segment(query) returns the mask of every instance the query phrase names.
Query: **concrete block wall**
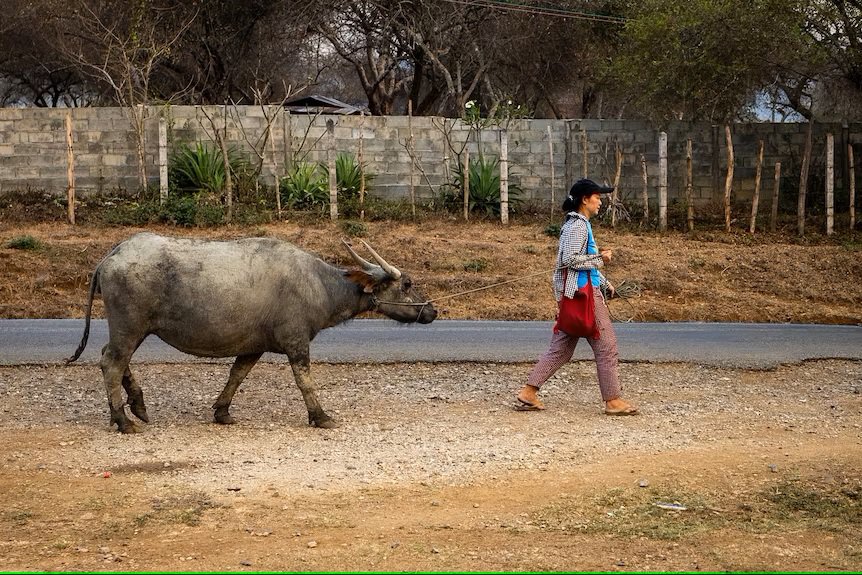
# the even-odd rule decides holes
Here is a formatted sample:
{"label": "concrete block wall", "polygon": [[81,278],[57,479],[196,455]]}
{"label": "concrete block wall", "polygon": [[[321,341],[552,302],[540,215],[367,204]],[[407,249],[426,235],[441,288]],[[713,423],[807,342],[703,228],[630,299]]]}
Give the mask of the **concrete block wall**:
{"label": "concrete block wall", "polygon": [[[246,150],[254,163],[263,155],[262,182],[272,184],[295,161],[326,162],[329,149],[358,155],[361,143],[363,160],[374,177],[369,193],[388,199],[409,197],[411,172],[416,197],[423,199],[433,198],[452,180],[458,153],[466,146],[471,156],[499,157],[500,127],[491,126],[477,134],[461,121],[436,117],[379,117],[286,115],[276,107],[156,106],[145,108],[146,169],[150,185],[158,186],[158,118],[167,119],[169,153],[178,143],[213,142],[213,129],[226,130],[228,143]],[[72,116],[76,187],[79,193],[134,193],[138,188],[135,137],[128,112],[122,108],[29,109],[1,108],[0,113],[0,191],[34,189],[60,194],[67,189],[66,113]],[[574,180],[583,176],[584,141],[586,137],[587,177],[611,183],[616,169],[615,146],[620,146],[623,156],[619,189],[624,200],[640,204],[642,191],[641,155],[647,162],[649,200],[657,201],[659,129],[647,122],[626,120],[537,120],[513,120],[507,124],[510,185],[520,188],[523,200],[560,200]],[[754,186],[758,142],[763,139],[765,146],[761,188],[763,197],[771,197],[775,161],[782,161],[782,192],[796,190],[807,124],[732,124],[734,151],[733,201],[750,201]],[[685,150],[688,137],[693,141],[694,200],[700,204],[722,200],[726,167],[725,128],[701,123],[674,122],[663,128],[668,136],[669,203],[684,196],[686,172]],[[855,146],[858,189],[862,179],[862,125],[815,124],[812,179],[822,182],[825,167],[825,134],[830,131],[835,136],[836,200],[847,190],[847,144]],[[272,140],[264,147],[268,118],[272,118]],[[407,146],[411,136],[416,162],[412,162]],[[327,120],[334,124],[332,141],[326,130]]]}

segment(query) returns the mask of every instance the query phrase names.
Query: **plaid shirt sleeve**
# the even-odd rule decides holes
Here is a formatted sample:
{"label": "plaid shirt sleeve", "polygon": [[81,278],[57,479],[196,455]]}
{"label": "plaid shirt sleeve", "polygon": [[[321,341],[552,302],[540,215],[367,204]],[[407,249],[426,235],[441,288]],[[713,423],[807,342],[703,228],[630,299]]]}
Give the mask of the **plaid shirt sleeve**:
{"label": "plaid shirt sleeve", "polygon": [[[554,289],[556,301],[560,300],[565,290],[566,297],[573,297],[577,287],[577,281],[566,281],[564,286],[563,275],[563,268],[569,268],[571,277],[575,276],[574,272],[578,270],[589,270],[602,268],[604,262],[599,254],[586,254],[588,237],[586,220],[577,214],[567,219],[561,230],[558,253],[557,264],[554,274]],[[600,272],[601,285],[607,282]]]}

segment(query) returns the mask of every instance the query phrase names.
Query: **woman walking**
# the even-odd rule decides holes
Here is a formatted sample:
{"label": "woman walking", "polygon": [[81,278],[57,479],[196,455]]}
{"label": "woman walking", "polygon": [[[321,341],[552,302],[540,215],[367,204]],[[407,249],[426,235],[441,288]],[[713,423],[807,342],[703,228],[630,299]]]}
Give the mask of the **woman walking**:
{"label": "woman walking", "polygon": [[[638,409],[622,399],[618,371],[618,352],[616,336],[602,292],[602,287],[613,297],[615,288],[598,270],[613,259],[612,249],[598,250],[589,220],[597,214],[602,204],[600,195],[612,192],[614,188],[601,186],[589,179],[581,179],[574,184],[562,206],[566,219],[561,229],[556,266],[553,278],[555,297],[559,305],[563,297],[573,298],[578,290],[592,282],[597,333],[585,338],[594,352],[601,395],[605,403],[604,413],[608,415],[637,415]],[[527,382],[518,393],[516,410],[530,411],[546,409],[537,395],[544,383],[561,367],[570,361],[580,338],[566,333],[555,324],[549,349],[541,356],[530,374]]]}

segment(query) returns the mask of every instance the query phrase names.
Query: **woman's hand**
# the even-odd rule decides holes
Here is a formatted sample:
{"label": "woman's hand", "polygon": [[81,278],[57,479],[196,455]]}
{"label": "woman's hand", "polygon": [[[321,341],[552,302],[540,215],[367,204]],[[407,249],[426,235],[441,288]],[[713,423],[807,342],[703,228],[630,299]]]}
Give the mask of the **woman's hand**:
{"label": "woman's hand", "polygon": [[613,253],[612,249],[605,249],[600,251],[600,253],[601,257],[605,264],[609,264],[612,259]]}

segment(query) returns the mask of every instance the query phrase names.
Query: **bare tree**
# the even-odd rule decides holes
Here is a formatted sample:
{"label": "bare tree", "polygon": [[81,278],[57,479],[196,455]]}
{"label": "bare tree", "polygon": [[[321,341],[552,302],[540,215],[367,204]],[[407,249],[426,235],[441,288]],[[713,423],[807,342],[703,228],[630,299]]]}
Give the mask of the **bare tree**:
{"label": "bare tree", "polygon": [[163,25],[171,13],[171,8],[157,8],[146,2],[128,4],[107,2],[103,5],[85,0],[75,1],[63,48],[67,56],[87,75],[110,88],[115,100],[128,114],[135,136],[140,190],[146,189],[145,132],[146,107],[150,102],[150,82],[157,65],[166,58],[172,47],[187,29],[196,16],[194,12],[178,26],[167,27]]}

